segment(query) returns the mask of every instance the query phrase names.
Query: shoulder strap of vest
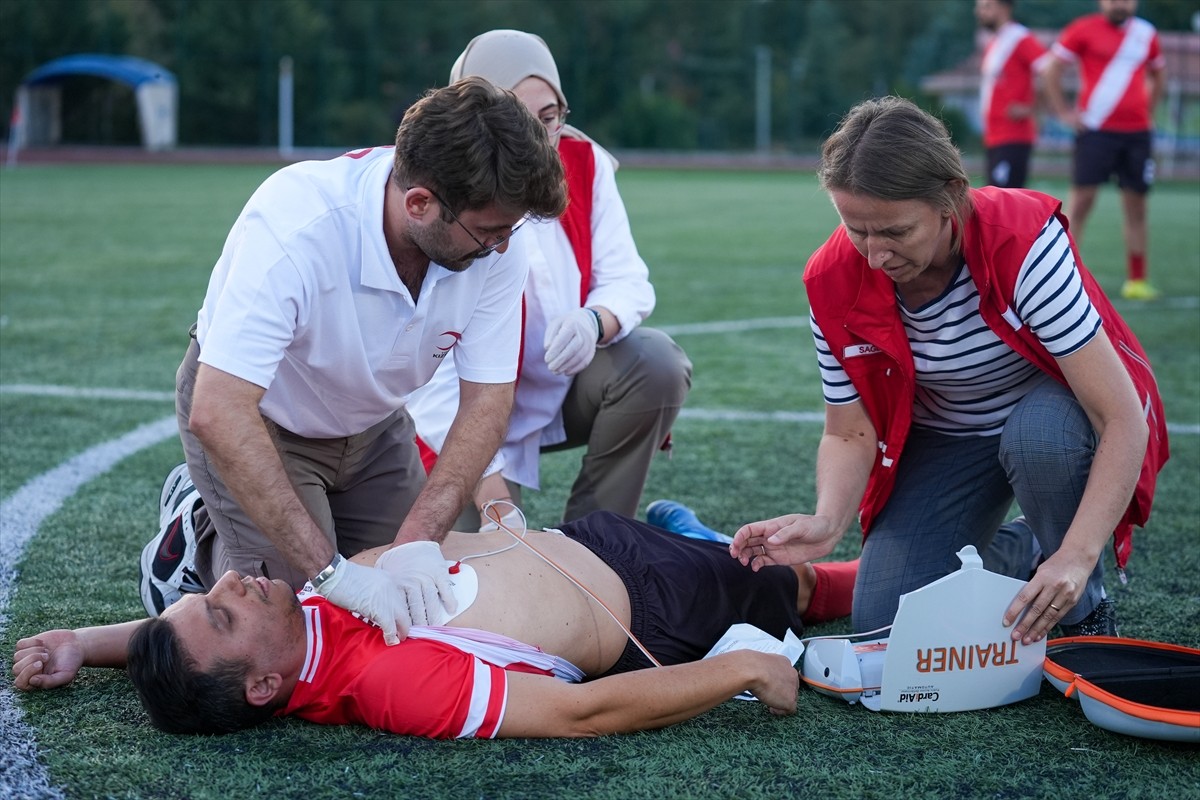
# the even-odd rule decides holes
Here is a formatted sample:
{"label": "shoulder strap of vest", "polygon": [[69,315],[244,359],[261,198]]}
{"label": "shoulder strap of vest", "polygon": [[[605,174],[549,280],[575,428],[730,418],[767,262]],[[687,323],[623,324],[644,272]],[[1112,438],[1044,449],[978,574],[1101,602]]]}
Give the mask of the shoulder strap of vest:
{"label": "shoulder strap of vest", "polygon": [[560,221],[573,250],[581,276],[581,305],[585,303],[590,286],[592,266],[592,242],[591,229],[593,190],[595,171],[594,151],[589,141],[562,137],[559,142],[558,151],[563,164],[568,190],[568,207]]}

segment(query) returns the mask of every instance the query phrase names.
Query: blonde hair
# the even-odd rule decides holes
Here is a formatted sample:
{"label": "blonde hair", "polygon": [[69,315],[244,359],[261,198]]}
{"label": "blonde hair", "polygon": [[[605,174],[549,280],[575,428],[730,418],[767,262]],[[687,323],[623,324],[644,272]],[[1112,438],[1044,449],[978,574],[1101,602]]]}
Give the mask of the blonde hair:
{"label": "blonde hair", "polygon": [[942,122],[904,98],[890,96],[861,102],[847,113],[833,134],[824,142],[817,175],[823,190],[838,190],[890,200],[921,200],[940,210],[949,212],[955,223],[951,247],[954,252],[960,252],[964,224],[972,209],[969,191],[970,180],[958,150]]}

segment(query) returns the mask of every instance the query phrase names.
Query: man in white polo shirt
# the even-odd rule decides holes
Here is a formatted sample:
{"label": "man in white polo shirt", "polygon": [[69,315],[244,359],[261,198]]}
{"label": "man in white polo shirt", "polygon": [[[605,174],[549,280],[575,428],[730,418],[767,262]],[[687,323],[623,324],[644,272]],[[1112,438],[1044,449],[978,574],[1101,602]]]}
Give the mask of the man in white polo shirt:
{"label": "man in white polo shirt", "polygon": [[[227,570],[284,581],[298,589],[310,580],[327,599],[378,623],[392,643],[448,594],[437,543],[444,537],[503,437],[512,402],[520,340],[521,296],[528,268],[517,229],[526,219],[556,218],[567,205],[562,166],[539,123],[514,96],[476,78],[428,93],[404,115],[393,148],[373,148],[327,161],[298,163],[278,171],[256,191],[234,225],[212,275],[177,382],[177,409],[188,470],[204,503],[195,525],[194,572],[205,587]],[[437,469],[425,480],[404,398],[430,379],[449,351],[456,357],[462,400]],[[143,557],[143,586],[174,572],[186,551],[166,527]],[[397,543],[398,572],[370,569],[344,560],[367,547]]]}

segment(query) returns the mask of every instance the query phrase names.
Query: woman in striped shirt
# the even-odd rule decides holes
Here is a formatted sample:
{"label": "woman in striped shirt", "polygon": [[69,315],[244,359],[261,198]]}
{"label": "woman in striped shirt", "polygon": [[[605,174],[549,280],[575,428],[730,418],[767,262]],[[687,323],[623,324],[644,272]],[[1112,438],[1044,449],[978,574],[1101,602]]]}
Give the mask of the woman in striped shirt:
{"label": "woman in striped shirt", "polygon": [[960,156],[943,124],[905,99],[888,97],[855,106],[824,145],[819,176],[843,222],[806,265],[805,280],[826,405],[826,425],[818,453],[816,510],[745,525],[736,535],[730,552],[751,567],[813,560],[829,553],[858,516],[866,537],[854,596],[853,625],[859,633],[891,624],[901,595],[958,569],[957,551],[968,543],[985,553],[1016,499],[1023,516],[1003,526],[1004,540],[1030,543],[1018,557],[999,558],[999,546],[984,555],[989,568],[1028,579],[1034,538],[1045,559],[1004,615],[1014,638],[1029,644],[1059,625],[1063,634],[1116,633],[1114,606],[1104,591],[1102,551],[1112,535],[1119,571],[1129,557],[1131,527],[1147,520],[1157,472],[1168,456],[1161,403],[1145,353],[1079,258],[1056,199],[1032,191],[971,187]]}

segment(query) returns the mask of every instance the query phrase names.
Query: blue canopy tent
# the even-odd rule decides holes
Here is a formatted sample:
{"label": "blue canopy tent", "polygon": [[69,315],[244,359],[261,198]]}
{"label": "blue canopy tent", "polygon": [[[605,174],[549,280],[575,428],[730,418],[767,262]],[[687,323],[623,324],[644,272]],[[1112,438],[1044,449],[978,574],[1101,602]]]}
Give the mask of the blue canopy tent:
{"label": "blue canopy tent", "polygon": [[68,79],[82,75],[102,78],[130,85],[135,93],[142,144],[148,150],[170,149],[176,145],[178,88],[175,76],[160,65],[138,57],[98,54],[77,54],[53,60],[30,72],[17,89],[15,122],[11,150],[31,144],[52,144],[61,140],[62,83]]}

